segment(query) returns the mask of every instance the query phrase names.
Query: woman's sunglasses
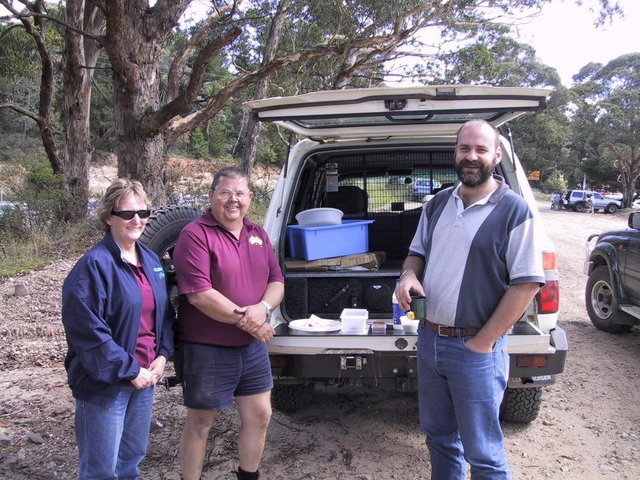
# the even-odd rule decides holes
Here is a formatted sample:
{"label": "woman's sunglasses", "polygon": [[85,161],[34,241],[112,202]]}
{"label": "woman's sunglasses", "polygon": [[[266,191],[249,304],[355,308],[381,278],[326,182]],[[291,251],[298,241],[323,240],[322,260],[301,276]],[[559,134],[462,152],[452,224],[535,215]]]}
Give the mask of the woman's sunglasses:
{"label": "woman's sunglasses", "polygon": [[125,220],[132,220],[136,214],[137,214],[140,219],[144,219],[148,218],[151,214],[151,209],[144,209],[142,210],[124,210],[120,211],[112,210],[111,214],[119,217]]}

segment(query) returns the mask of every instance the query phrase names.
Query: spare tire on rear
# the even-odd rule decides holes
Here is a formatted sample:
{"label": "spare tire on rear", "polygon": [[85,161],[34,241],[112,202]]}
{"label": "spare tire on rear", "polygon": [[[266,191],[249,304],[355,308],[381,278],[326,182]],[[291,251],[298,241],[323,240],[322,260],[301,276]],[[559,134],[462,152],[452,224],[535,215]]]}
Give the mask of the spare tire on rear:
{"label": "spare tire on rear", "polygon": [[140,238],[141,243],[153,250],[161,259],[167,278],[167,283],[169,287],[172,301],[177,295],[175,272],[172,259],[174,248],[180,233],[185,226],[203,213],[196,208],[185,206],[172,205],[170,206],[165,206],[154,209],[147,222],[146,228]]}

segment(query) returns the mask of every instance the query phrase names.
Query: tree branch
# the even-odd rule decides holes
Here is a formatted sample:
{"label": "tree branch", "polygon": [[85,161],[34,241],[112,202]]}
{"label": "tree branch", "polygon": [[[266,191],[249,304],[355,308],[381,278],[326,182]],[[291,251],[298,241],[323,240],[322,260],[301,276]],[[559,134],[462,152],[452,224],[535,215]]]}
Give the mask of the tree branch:
{"label": "tree branch", "polygon": [[40,87],[38,107],[38,114],[10,102],[1,108],[9,108],[34,120],[38,125],[46,153],[54,173],[61,173],[63,169],[52,127],[50,115],[53,93],[54,71],[53,61],[44,37],[43,13],[45,8],[43,0],[38,0],[28,4],[22,1],[31,13],[38,14],[34,16],[34,24],[30,20],[30,15],[19,14],[6,0],[0,0],[2,5],[13,13],[22,24],[27,34],[33,38],[40,57],[41,64]]}
{"label": "tree branch", "polygon": [[220,89],[216,95],[212,96],[207,105],[200,110],[184,117],[173,121],[169,126],[168,131],[171,141],[189,131],[205,121],[220,110],[225,105],[226,101],[234,95],[259,79],[270,75],[276,71],[295,63],[305,61],[319,56],[326,55],[334,56],[344,51],[345,46],[334,44],[324,44],[274,59],[262,65],[259,69],[245,74],[232,81],[226,86]]}
{"label": "tree branch", "polygon": [[39,126],[42,122],[42,118],[39,115],[32,111],[15,103],[11,102],[5,103],[0,103],[0,109],[9,109],[21,114],[35,121]]}
{"label": "tree branch", "polygon": [[169,34],[176,24],[178,20],[192,1],[193,0],[158,0],[151,10],[152,12],[151,18],[148,26],[151,32],[159,38],[165,39],[163,38]]}
{"label": "tree branch", "polygon": [[228,14],[234,7],[230,5],[222,8],[208,18],[205,22],[193,35],[190,40],[178,54],[174,58],[170,67],[168,75],[168,99],[173,100],[178,96],[180,83],[180,76],[184,69],[187,60],[193,51],[202,44],[206,36],[222,18],[222,16]]}
{"label": "tree branch", "polygon": [[[58,24],[77,33],[81,34],[99,43],[102,43],[102,37],[93,35],[87,31],[77,28],[61,19],[49,15],[45,13],[36,12],[29,10],[29,13],[23,13],[19,12],[12,7],[10,2],[6,0],[0,0],[0,5],[1,5],[12,13],[11,18],[15,18],[22,21],[32,17],[35,19],[39,18],[47,20]],[[21,1],[28,9],[34,4],[29,4],[28,2]]]}
{"label": "tree branch", "polygon": [[219,36],[203,48],[196,60],[194,64],[189,83],[184,93],[170,102],[146,119],[150,130],[161,128],[168,120],[186,111],[195,100],[201,88],[206,70],[206,68],[212,57],[223,48],[233,42],[242,33],[239,27],[233,26],[224,34]]}

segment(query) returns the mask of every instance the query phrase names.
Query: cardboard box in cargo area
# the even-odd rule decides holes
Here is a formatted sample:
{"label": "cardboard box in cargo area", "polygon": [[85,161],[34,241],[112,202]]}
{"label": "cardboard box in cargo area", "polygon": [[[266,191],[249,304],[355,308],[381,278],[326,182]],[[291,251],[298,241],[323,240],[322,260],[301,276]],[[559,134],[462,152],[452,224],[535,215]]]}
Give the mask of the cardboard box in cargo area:
{"label": "cardboard box in cargo area", "polygon": [[285,265],[288,270],[317,271],[366,269],[374,271],[378,270],[386,258],[386,252],[370,252],[309,261],[302,260],[295,258],[289,258],[285,259]]}

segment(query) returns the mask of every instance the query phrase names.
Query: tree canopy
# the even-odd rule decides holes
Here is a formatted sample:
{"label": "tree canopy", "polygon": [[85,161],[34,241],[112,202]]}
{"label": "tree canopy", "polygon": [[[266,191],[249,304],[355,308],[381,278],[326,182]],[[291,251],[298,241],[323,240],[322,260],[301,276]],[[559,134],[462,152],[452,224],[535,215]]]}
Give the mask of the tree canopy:
{"label": "tree canopy", "polygon": [[[60,9],[52,9],[42,0],[0,0],[12,15],[4,19],[0,34],[14,43],[0,46],[20,69],[0,71],[0,109],[11,109],[37,122],[51,167],[63,180],[72,218],[84,216],[88,195],[88,167],[95,145],[108,145],[110,139],[118,159],[118,174],[141,180],[152,199],[161,203],[166,199],[166,155],[169,148],[186,135],[198,152],[215,150],[211,138],[242,146],[246,117],[240,106],[242,100],[261,95],[289,95],[315,90],[378,85],[384,81],[389,61],[411,54],[424,60],[420,70],[431,82],[506,85],[558,86],[557,104],[567,98],[554,69],[539,63],[532,48],[507,37],[513,19],[536,13],[552,0],[452,0],[448,2],[425,2],[421,0],[360,0],[354,3],[337,0],[281,0],[211,1],[207,13],[189,24],[185,19],[193,0],[66,0]],[[564,161],[566,120],[558,109],[538,117],[529,134],[531,152],[524,150],[525,161],[533,166],[536,161]],[[440,57],[423,55],[426,33],[436,31],[437,42],[460,41],[464,47]],[[30,80],[31,91],[37,91],[38,103],[12,87],[11,74]],[[602,8],[597,21],[602,21],[621,11],[616,1],[599,0]],[[613,146],[606,150],[612,159],[621,155]],[[22,44],[29,55],[18,56]],[[24,33],[13,38],[16,28]],[[58,87],[62,73],[63,89]],[[243,162],[250,169],[251,159]]]}
{"label": "tree canopy", "polygon": [[585,159],[585,169],[591,177],[596,178],[604,172],[617,171],[617,180],[625,197],[626,207],[630,206],[637,182],[640,177],[640,53],[632,53],[615,58],[605,65],[593,63],[585,66],[575,77],[577,83],[574,89],[575,110],[572,135],[574,142],[574,150]]}

